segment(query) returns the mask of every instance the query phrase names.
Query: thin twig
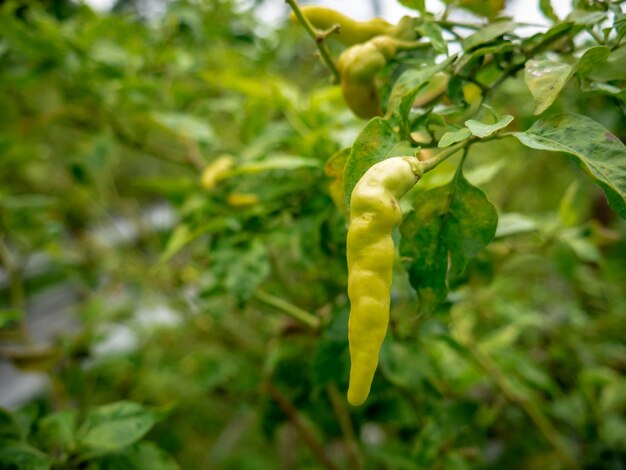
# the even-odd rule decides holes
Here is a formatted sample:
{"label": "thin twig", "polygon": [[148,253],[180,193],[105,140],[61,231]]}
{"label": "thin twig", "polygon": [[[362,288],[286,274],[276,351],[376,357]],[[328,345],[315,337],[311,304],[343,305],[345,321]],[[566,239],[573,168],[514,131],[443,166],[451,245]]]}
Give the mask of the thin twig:
{"label": "thin twig", "polygon": [[318,329],[320,325],[320,321],[318,317],[292,304],[281,298],[272,295],[258,289],[253,296],[257,299],[280,310],[295,319],[314,329]]}
{"label": "thin twig", "polygon": [[315,457],[326,469],[333,470],[339,470],[335,464],[326,454],[322,446],[312,432],[305,424],[294,405],[270,382],[266,381],[263,385],[264,389],[268,394],[276,403],[296,429],[304,442],[309,448]]}
{"label": "thin twig", "polygon": [[[558,431],[536,405],[525,397],[518,393],[505,375],[489,355],[481,351],[476,343],[471,331],[466,331],[460,341],[471,353],[474,359],[496,385],[506,400],[521,407],[535,424],[548,443],[552,446],[558,457],[566,468],[573,470],[579,467],[571,455],[566,445],[564,440]],[[454,313],[451,321],[456,322]]]}
{"label": "thin twig", "polygon": [[319,51],[322,60],[331,72],[335,82],[339,82],[340,78],[339,72],[325,41],[326,37],[335,31],[334,28],[323,32],[316,30],[302,12],[296,0],[285,0],[290,6],[295,16],[305,29],[309,35],[313,38]]}
{"label": "thin twig", "polygon": [[553,448],[565,467],[569,469],[575,469],[579,467],[570,454],[561,435],[552,424],[535,404],[519,394],[517,392],[493,360],[486,354],[479,350],[471,339],[466,345],[472,353],[478,363],[490,377],[500,390],[507,400],[521,407],[527,414]]}
{"label": "thin twig", "polygon": [[23,311],[25,306],[23,283],[21,270],[13,258],[5,242],[3,237],[0,236],[0,261],[5,268],[10,286],[10,299],[12,308],[19,311]]}
{"label": "thin twig", "polygon": [[474,138],[469,138],[453,145],[447,148],[432,158],[421,162],[422,169],[424,173],[430,171],[442,162],[455,154],[460,150],[468,148],[468,147],[477,140]]}
{"label": "thin twig", "polygon": [[363,460],[360,454],[352,422],[344,404],[344,400],[335,383],[331,383],[327,388],[328,395],[334,412],[336,416],[343,434],[350,461],[350,468],[357,470],[361,470],[363,467]]}

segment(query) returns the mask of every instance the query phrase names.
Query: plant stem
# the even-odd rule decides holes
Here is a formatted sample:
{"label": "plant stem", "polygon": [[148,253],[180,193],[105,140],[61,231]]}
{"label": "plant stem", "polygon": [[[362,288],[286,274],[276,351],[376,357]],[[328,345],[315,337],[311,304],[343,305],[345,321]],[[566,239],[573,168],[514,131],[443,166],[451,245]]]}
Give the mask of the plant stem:
{"label": "plant stem", "polygon": [[449,147],[444,150],[432,158],[421,162],[423,172],[425,173],[432,170],[438,165],[448,158],[456,154],[459,150],[467,148],[478,139],[474,138],[468,138]]}
{"label": "plant stem", "polygon": [[570,454],[566,446],[562,437],[552,424],[535,404],[519,394],[517,392],[493,360],[486,354],[481,351],[471,339],[466,345],[470,350],[478,363],[494,382],[508,401],[516,404],[522,408],[532,420],[548,442],[552,446],[565,467],[569,469],[575,469],[579,467]]}
{"label": "plant stem", "polygon": [[345,443],[350,461],[350,468],[356,470],[361,470],[363,467],[362,462],[362,458],[360,454],[352,423],[349,415],[344,404],[344,400],[335,383],[331,383],[327,388],[328,395],[335,414],[337,418],[344,437]]}
{"label": "plant stem", "polygon": [[309,35],[313,38],[319,51],[321,58],[324,63],[332,73],[334,82],[339,82],[340,78],[339,72],[330,52],[325,42],[326,37],[336,30],[332,28],[324,32],[317,31],[304,15],[301,10],[296,0],[285,0],[290,6],[295,16],[305,29]]}
{"label": "plant stem", "polygon": [[267,381],[263,383],[263,388],[274,401],[287,417],[296,429],[304,442],[309,448],[315,457],[326,469],[333,470],[339,470],[335,464],[326,454],[322,446],[312,432],[305,424],[294,406],[271,382]]}
{"label": "plant stem", "polygon": [[288,315],[313,329],[318,329],[320,325],[320,321],[318,317],[288,302],[281,298],[272,295],[258,289],[254,294],[255,298],[282,311]]}
{"label": "plant stem", "polygon": [[13,259],[5,242],[3,237],[0,237],[0,261],[6,270],[10,285],[10,299],[12,308],[18,310],[23,311],[24,307],[24,295],[21,271]]}
{"label": "plant stem", "polygon": [[[458,338],[459,342],[471,352],[474,359],[496,385],[506,400],[521,407],[535,424],[544,437],[553,448],[562,464],[567,468],[572,470],[578,468],[577,464],[570,454],[564,440],[557,430],[548,419],[536,405],[536,404],[517,392],[506,376],[492,359],[489,355],[479,349],[471,330],[463,333],[463,338]],[[453,324],[457,321],[456,316],[453,311],[452,318]]]}

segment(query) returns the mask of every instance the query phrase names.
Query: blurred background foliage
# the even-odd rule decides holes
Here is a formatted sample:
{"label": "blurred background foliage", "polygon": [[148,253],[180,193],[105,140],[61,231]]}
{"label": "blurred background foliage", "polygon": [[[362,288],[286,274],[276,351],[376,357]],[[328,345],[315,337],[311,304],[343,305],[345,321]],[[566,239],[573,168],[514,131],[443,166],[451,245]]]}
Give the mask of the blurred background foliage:
{"label": "blurred background foliage", "polygon": [[[418,302],[399,263],[394,280],[392,322],[370,398],[362,408],[350,409],[344,399],[348,373],[345,245],[346,215],[334,205],[323,166],[328,158],[351,143],[363,124],[350,115],[314,53],[314,43],[294,24],[275,31],[259,24],[250,10],[231,0],[167,2],[160,17],[140,16],[141,2],[119,1],[111,13],[96,13],[88,7],[65,1],[0,3],[0,350],[5,368],[46,377],[44,390],[28,402],[0,412],[0,463],[2,468],[360,468],[562,468],[574,454],[576,467],[622,469],[626,460],[626,236],[626,225],[608,208],[603,194],[568,158],[528,150],[512,139],[474,146],[467,161],[467,178],[484,189],[501,214],[497,237],[453,283],[447,301],[431,313],[416,315]],[[605,95],[583,94],[572,83],[551,110],[588,114],[624,140],[626,129],[623,110]],[[517,117],[512,126],[523,131],[533,122],[531,97],[522,80],[510,80],[494,97],[494,108]],[[233,163],[227,178],[207,185],[206,167],[227,154]],[[424,179],[421,191],[451,178],[456,162],[447,162]],[[49,292],[61,292],[70,317],[57,326]]]}

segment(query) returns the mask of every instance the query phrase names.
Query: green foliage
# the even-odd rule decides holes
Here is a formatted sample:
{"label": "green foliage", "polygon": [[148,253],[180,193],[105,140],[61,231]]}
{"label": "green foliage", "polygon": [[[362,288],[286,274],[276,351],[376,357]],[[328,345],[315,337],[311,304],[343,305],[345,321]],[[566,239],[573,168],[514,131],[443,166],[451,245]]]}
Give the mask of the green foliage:
{"label": "green foliage", "polygon": [[[489,22],[462,23],[428,12],[422,0],[401,0],[421,16],[414,22],[420,46],[405,49],[376,76],[384,114],[364,123],[352,116],[314,53],[316,45],[297,24],[270,31],[236,1],[169,2],[161,16],[146,20],[134,12],[95,13],[86,6],[54,2],[2,2],[0,14],[0,358],[27,373],[45,376],[49,385],[34,401],[0,412],[0,469],[333,468],[622,468],[626,455],[625,309],[626,219],[625,16],[621,2],[573,1],[573,13],[559,20],[549,1],[538,0],[541,10],[554,24],[529,38],[515,21],[499,17],[505,2],[449,1],[447,14],[461,7]],[[406,216],[394,238],[400,246],[392,290],[391,321],[370,397],[363,407],[350,409],[345,400],[349,368],[345,246],[347,206],[352,188],[370,166],[388,157],[418,154],[426,173],[400,204]],[[53,316],[59,291],[71,298],[73,325],[52,337],[41,338],[37,323]],[[202,187],[202,170],[225,154],[233,155],[233,166],[213,188]],[[449,84],[427,102],[416,105],[416,97],[439,81],[445,72]],[[125,349],[110,349],[119,338],[129,339]]]}

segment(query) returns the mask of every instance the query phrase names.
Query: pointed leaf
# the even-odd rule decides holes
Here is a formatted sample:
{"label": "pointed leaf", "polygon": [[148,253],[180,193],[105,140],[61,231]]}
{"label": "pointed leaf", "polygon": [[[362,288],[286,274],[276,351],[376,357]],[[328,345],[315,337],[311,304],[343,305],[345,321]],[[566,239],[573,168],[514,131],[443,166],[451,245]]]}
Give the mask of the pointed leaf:
{"label": "pointed leaf", "polygon": [[444,0],[445,3],[454,5],[467,10],[475,14],[488,17],[495,17],[505,7],[505,0]]}
{"label": "pointed leaf", "polygon": [[399,3],[408,8],[410,8],[418,11],[422,13],[425,13],[426,9],[425,4],[425,0],[399,0]]}
{"label": "pointed leaf", "polygon": [[505,115],[499,119],[496,123],[492,124],[483,123],[479,121],[473,120],[469,120],[464,123],[474,136],[481,138],[487,137],[491,135],[497,131],[504,128],[510,124],[514,118],[509,115]]}
{"label": "pointed leaf", "polygon": [[432,45],[436,52],[443,54],[448,54],[448,50],[447,43],[443,37],[443,33],[441,27],[437,23],[426,21],[421,26],[419,30],[423,35],[429,39]]}
{"label": "pointed leaf", "polygon": [[452,56],[439,64],[435,64],[419,68],[406,70],[398,79],[395,83],[389,97],[387,107],[387,114],[388,116],[396,112],[400,115],[401,120],[406,123],[410,111],[416,96],[420,90],[424,87],[435,74],[445,69],[453,61],[456,56]]}
{"label": "pointed leaf", "polygon": [[[622,80],[626,80],[626,45],[624,45],[610,53],[608,57],[601,67],[595,67],[590,72],[590,77],[595,80],[605,81]],[[604,46],[597,46],[600,48],[604,48]]]}
{"label": "pointed leaf", "polygon": [[582,25],[592,25],[604,21],[606,18],[606,12],[598,11],[573,10],[566,18],[567,21],[571,21],[577,24]]}
{"label": "pointed leaf", "polygon": [[542,113],[552,104],[575,70],[572,65],[548,60],[530,60],[526,62],[524,77],[526,83],[533,97],[535,104],[534,114],[537,115]]}
{"label": "pointed leaf", "polygon": [[583,77],[586,77],[596,69],[605,67],[603,64],[610,55],[611,49],[605,46],[596,46],[590,48],[581,56],[576,65],[576,73]]}
{"label": "pointed leaf", "polygon": [[593,120],[585,116],[573,114],[562,114],[543,120],[536,121],[526,132],[516,132],[512,134],[523,144],[533,149],[564,152],[573,157],[577,164],[601,186],[605,193],[609,204],[622,218],[626,218],[626,147],[619,139]]}
{"label": "pointed leaf", "polygon": [[390,124],[384,118],[373,118],[361,132],[353,144],[350,154],[346,163],[344,174],[344,188],[347,202],[349,207],[351,193],[353,188],[366,171],[372,166],[377,163],[388,158],[396,156],[409,155],[413,153],[409,143],[401,140]]}
{"label": "pointed leaf", "polygon": [[43,453],[37,449],[26,444],[17,443],[12,445],[7,446],[0,449],[0,468],[5,469],[34,470],[47,470],[51,468],[52,462],[51,457]]}
{"label": "pointed leaf", "polygon": [[466,128],[462,128],[458,130],[446,132],[440,139],[438,145],[439,148],[444,148],[454,144],[463,140],[472,135],[471,131]]}
{"label": "pointed leaf", "polygon": [[139,440],[155,425],[155,414],[138,403],[127,401],[121,401],[92,409],[88,415],[82,433],[82,444],[94,449],[109,451],[119,450],[132,444]]}
{"label": "pointed leaf", "polygon": [[501,36],[514,30],[516,26],[515,23],[508,21],[500,21],[488,25],[477,32],[467,37],[463,42],[463,48],[465,51],[469,51],[481,45],[492,41]]}
{"label": "pointed leaf", "polygon": [[551,4],[550,0],[540,0],[539,4],[541,12],[543,13],[545,17],[554,21],[558,23],[559,19],[554,10]]}

